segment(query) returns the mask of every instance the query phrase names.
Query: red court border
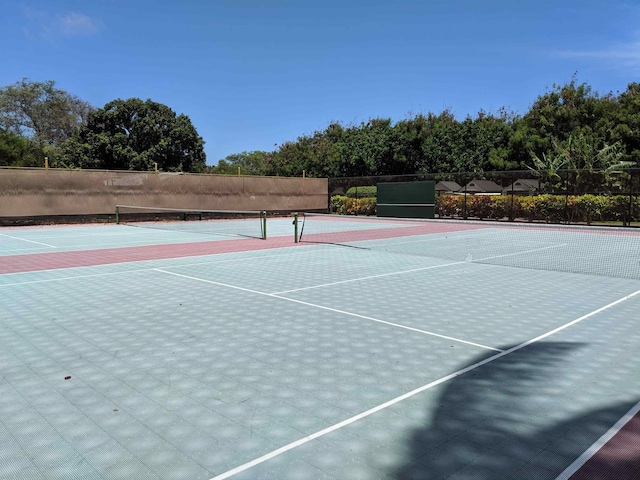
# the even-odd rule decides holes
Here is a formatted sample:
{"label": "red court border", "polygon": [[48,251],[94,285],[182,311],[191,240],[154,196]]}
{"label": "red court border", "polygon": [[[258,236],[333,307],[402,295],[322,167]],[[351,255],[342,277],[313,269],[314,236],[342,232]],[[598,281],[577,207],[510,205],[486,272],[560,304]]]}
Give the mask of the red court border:
{"label": "red court border", "polygon": [[[266,240],[256,239],[240,239],[172,244],[166,244],[102,249],[53,252],[0,256],[0,274],[18,273],[69,268],[85,267],[110,264],[167,259],[264,250],[301,245],[306,243],[295,244],[292,236],[270,238]],[[305,235],[303,240],[307,242],[329,243],[402,237],[415,235],[440,233],[485,228],[480,225],[468,225],[437,223],[430,224],[406,224],[402,227],[340,232],[336,233]]]}

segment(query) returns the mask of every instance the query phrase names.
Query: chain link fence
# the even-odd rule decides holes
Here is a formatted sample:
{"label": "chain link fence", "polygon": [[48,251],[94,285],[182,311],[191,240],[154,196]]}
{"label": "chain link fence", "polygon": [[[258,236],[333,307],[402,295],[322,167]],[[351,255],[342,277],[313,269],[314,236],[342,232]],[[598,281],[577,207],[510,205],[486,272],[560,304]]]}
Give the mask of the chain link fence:
{"label": "chain link fence", "polygon": [[399,182],[433,180],[436,184],[436,218],[489,219],[501,221],[515,221],[575,224],[597,224],[631,226],[640,226],[640,169],[625,169],[613,171],[574,170],[542,171],[531,170],[500,172],[431,174],[329,178],[329,211],[342,214],[375,215],[375,193],[377,184],[383,182]]}

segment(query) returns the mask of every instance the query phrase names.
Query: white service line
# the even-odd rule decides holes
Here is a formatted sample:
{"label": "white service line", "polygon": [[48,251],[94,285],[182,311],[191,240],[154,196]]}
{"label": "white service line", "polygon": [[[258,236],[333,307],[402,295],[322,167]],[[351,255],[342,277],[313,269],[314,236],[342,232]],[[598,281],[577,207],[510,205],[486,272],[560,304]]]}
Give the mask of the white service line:
{"label": "white service line", "polygon": [[467,263],[465,260],[456,262],[432,266],[424,267],[392,272],[387,273],[355,278],[351,279],[304,287],[272,293],[272,295],[278,295],[312,289],[360,281],[378,278],[415,272],[439,268],[461,264]]}
{"label": "white service line", "polygon": [[569,245],[566,242],[561,244],[557,244],[553,245],[529,250],[520,252],[515,252],[513,253],[494,256],[481,258],[477,259],[470,260],[477,262],[490,260],[499,258],[503,258],[518,255],[527,253],[531,253],[539,251],[542,251],[554,248],[558,248]]}
{"label": "white service line", "polygon": [[640,412],[640,402],[638,402],[601,437],[557,477],[556,480],[567,480],[575,473],[595,454],[610,440],[637,414]]}
{"label": "white service line", "polygon": [[283,446],[251,461],[211,478],[210,480],[223,480],[242,472],[311,441],[371,415],[386,408],[462,375],[517,351],[578,323],[588,318],[640,294],[640,290],[632,293],[548,332],[481,361],[466,367],[451,374],[429,383],[363,412],[324,429]]}
{"label": "white service line", "polygon": [[389,276],[428,270],[451,266],[473,262],[480,262],[500,258],[541,251],[553,248],[557,248],[568,245],[564,243],[524,251],[500,255],[454,262],[433,266],[424,267],[381,274],[350,279],[305,287],[272,293],[276,295],[301,291],[354,282],[367,280]]}
{"label": "white service line", "polygon": [[328,307],[299,300],[281,296],[272,293],[262,292],[246,288],[223,283],[168,271],[160,268],[155,268],[156,271],[175,276],[205,283],[221,286],[255,294],[279,299],[341,314],[355,317],[412,331],[473,346],[498,352],[502,352],[503,350],[456,338],[391,322],[386,321],[367,316]]}
{"label": "white service line", "polygon": [[0,233],[0,236],[2,236],[31,243],[41,245],[52,248],[57,248],[56,246],[45,243],[35,241],[26,239],[19,237],[14,236]]}

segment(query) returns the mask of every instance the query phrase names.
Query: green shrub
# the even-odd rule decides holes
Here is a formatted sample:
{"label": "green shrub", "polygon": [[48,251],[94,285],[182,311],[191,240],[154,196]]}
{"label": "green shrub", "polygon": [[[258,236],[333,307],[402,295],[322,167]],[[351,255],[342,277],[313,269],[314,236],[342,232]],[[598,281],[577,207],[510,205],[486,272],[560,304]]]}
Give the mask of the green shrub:
{"label": "green shrub", "polygon": [[629,224],[633,217],[640,215],[640,211],[634,208],[635,211],[631,212],[631,217],[629,212],[630,204],[630,198],[627,196],[621,195],[617,195],[608,198],[608,203],[603,208],[602,215],[603,219],[622,222],[625,224]]}
{"label": "green shrub", "polygon": [[521,213],[519,215],[531,222],[536,218],[536,196],[521,196],[517,198],[518,205],[518,209]]}
{"label": "green shrub", "polygon": [[481,219],[488,218],[492,217],[491,200],[491,196],[481,195],[476,195],[472,196],[467,196],[467,207],[468,215],[473,217],[477,217]]}
{"label": "green shrub", "polygon": [[350,198],[346,196],[337,195],[331,197],[329,209],[331,213],[334,213],[342,215],[376,215],[376,198],[362,198],[358,199]]}
{"label": "green shrub", "polygon": [[456,195],[445,194],[441,195],[438,195],[436,199],[436,209],[439,216],[444,217],[452,217],[460,215],[462,213],[463,201],[463,197]]}
{"label": "green shrub", "polygon": [[632,216],[632,220],[635,221],[640,221],[640,196],[636,197],[635,196],[635,200],[633,204]]}
{"label": "green shrub", "polygon": [[357,199],[347,198],[345,205],[345,213],[349,215],[376,215],[376,198],[365,198]]}
{"label": "green shrub", "polygon": [[356,198],[360,199],[367,198],[377,198],[377,186],[361,186],[359,187],[351,187],[347,190],[346,195],[349,198],[355,199]]}
{"label": "green shrub", "polygon": [[548,223],[559,222],[566,218],[566,213],[567,202],[565,197],[563,196],[547,194],[532,197],[536,205],[536,219],[540,220],[544,220]]}
{"label": "green shrub", "polygon": [[[590,195],[570,196],[545,194],[534,196],[496,196],[469,195],[466,200],[468,215],[483,219],[487,218],[499,220],[506,218],[513,219],[523,218],[529,221],[543,221],[550,223],[563,221],[591,223],[599,221],[612,222],[621,222],[640,221],[640,197],[635,197],[631,218],[629,214],[629,197],[621,195],[615,196],[604,196]],[[346,196],[332,196],[330,202],[330,212],[346,215],[376,215],[376,198],[350,198]],[[464,206],[464,195],[437,195],[436,202],[436,211],[440,217],[454,217],[462,215]]]}
{"label": "green shrub", "polygon": [[604,220],[612,220],[611,218],[607,218],[602,214],[610,210],[610,197],[592,195],[590,194],[586,194],[575,198],[573,202],[577,216],[576,220],[579,221],[586,222],[589,226],[593,221]]}
{"label": "green shrub", "polygon": [[342,214],[342,215],[346,214],[346,205],[347,197],[340,195],[336,195],[331,197],[330,202],[330,212],[333,213]]}
{"label": "green shrub", "polygon": [[502,219],[506,217],[512,219],[518,215],[516,207],[519,205],[516,199],[509,196],[499,196],[490,196],[490,210],[491,208],[490,218],[497,220]]}

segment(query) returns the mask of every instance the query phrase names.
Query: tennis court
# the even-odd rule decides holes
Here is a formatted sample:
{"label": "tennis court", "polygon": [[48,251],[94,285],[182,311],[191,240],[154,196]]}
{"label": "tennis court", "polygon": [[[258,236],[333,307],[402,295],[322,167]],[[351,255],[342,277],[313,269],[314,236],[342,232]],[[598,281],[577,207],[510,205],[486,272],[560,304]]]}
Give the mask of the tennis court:
{"label": "tennis court", "polygon": [[0,479],[529,479],[638,478],[640,467],[640,355],[640,234],[637,230],[445,221],[415,221],[306,215],[298,224],[299,242],[294,241],[293,217],[268,218],[265,239],[255,218],[225,220],[222,231],[193,230],[140,224],[7,228],[0,230]]}

